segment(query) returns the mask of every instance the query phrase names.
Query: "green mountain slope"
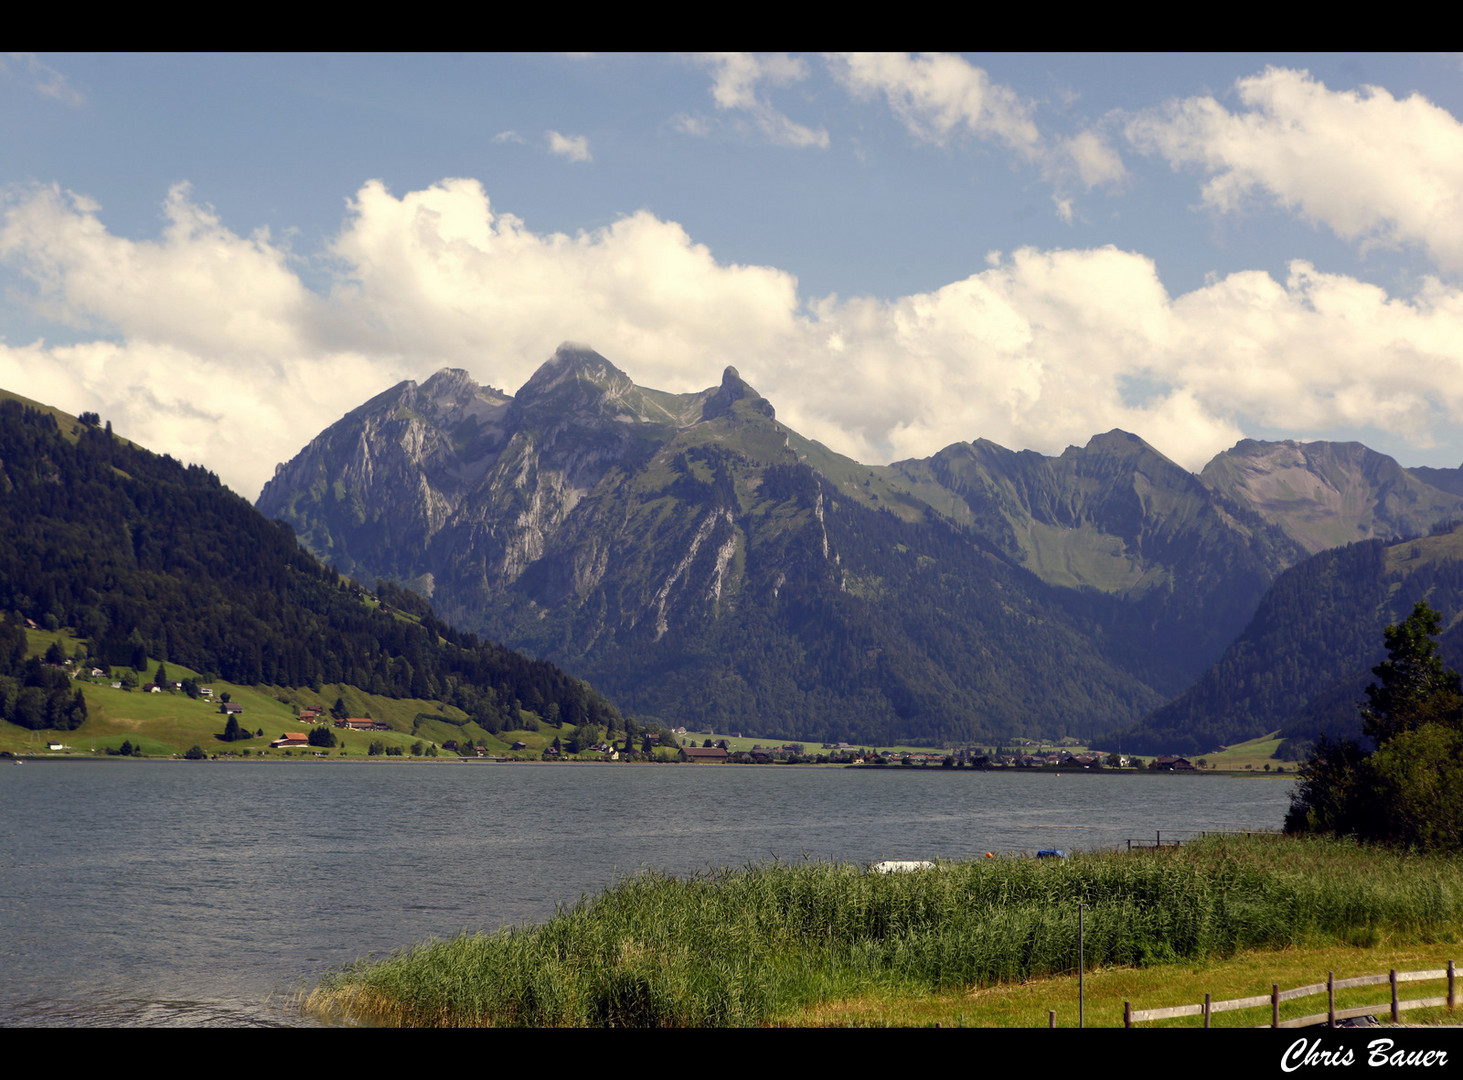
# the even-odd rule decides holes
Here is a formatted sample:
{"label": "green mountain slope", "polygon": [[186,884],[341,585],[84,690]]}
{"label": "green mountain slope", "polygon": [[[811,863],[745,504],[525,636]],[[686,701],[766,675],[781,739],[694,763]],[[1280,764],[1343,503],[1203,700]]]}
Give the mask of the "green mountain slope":
{"label": "green mountain slope", "polygon": [[1356,736],[1361,731],[1356,709],[1372,667],[1382,659],[1383,628],[1406,618],[1417,601],[1425,599],[1443,613],[1447,629],[1441,641],[1445,659],[1454,665],[1463,660],[1463,527],[1445,528],[1436,535],[1387,544],[1375,539],[1320,553],[1283,574],[1265,596],[1248,628],[1195,685],[1122,736],[1125,750],[1200,753],[1279,729],[1288,738],[1303,740],[1323,731]]}
{"label": "green mountain slope", "polygon": [[898,462],[882,470],[890,485],[929,505],[1050,584],[1113,598],[1111,633],[1120,643],[1122,664],[1162,692],[1173,694],[1189,684],[1244,626],[1266,588],[1279,572],[1305,556],[1299,547],[1249,509],[1219,495],[1133,434],[1113,430],[1052,459],[1030,451],[1016,453],[985,440],[950,446],[927,460]]}

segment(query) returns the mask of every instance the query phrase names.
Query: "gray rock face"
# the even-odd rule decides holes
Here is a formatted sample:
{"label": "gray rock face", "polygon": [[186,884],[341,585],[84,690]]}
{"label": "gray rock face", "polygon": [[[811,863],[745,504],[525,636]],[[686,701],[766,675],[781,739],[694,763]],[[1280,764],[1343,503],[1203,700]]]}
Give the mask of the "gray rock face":
{"label": "gray rock face", "polygon": [[[772,408],[729,368],[722,385],[699,394],[673,395],[640,388],[602,356],[580,346],[565,345],[512,397],[475,383],[465,371],[442,370],[419,386],[408,381],[378,395],[322,433],[266,485],[257,504],[262,512],[291,522],[307,546],[348,573],[369,577],[385,576],[413,584],[435,600],[444,613],[470,618],[493,596],[537,570],[525,587],[533,597],[554,603],[592,591],[608,570],[617,522],[602,533],[604,505],[586,510],[588,521],[568,527],[575,510],[595,490],[609,497],[620,483],[646,466],[682,430],[716,422],[731,423],[746,409],[770,421]],[[667,585],[640,611],[626,613],[631,626],[650,614],[663,623],[671,590]],[[713,575],[718,582],[726,575],[727,555]],[[720,597],[720,584],[707,584],[710,595]],[[723,537],[715,550],[729,550]]]}
{"label": "gray rock face", "polygon": [[371,399],[319,435],[291,461],[278,467],[256,504],[266,515],[291,521],[308,547],[347,573],[370,573],[381,549],[401,553],[387,562],[411,562],[410,552],[421,547],[453,522],[462,506],[502,458],[509,441],[509,409],[513,399],[490,387],[478,387],[465,371],[444,369],[420,385],[406,381]]}
{"label": "gray rock face", "polygon": [[1463,496],[1429,484],[1426,474],[1443,470],[1405,470],[1394,460],[1355,442],[1265,442],[1245,440],[1211,460],[1200,475],[1204,483],[1234,500],[1245,503],[1288,534],[1309,553],[1368,539],[1390,540],[1425,534],[1438,523],[1463,517]]}

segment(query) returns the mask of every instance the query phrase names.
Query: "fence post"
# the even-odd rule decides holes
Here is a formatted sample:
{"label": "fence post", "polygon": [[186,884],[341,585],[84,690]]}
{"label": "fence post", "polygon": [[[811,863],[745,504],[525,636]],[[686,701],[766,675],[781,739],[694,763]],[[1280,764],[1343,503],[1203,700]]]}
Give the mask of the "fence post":
{"label": "fence post", "polygon": [[1132,1026],[1132,1007],[1130,1001],[1124,1001],[1124,1027],[1130,1029]]}
{"label": "fence post", "polygon": [[1328,971],[1327,987],[1328,1001],[1328,1027],[1335,1029],[1336,1023],[1335,1010],[1334,973]]}
{"label": "fence post", "polygon": [[1391,1002],[1391,1020],[1394,1024],[1398,1022],[1399,1014],[1399,1008],[1397,984],[1397,973],[1395,968],[1390,970]]}
{"label": "fence post", "polygon": [[1279,989],[1278,984],[1272,984],[1272,993],[1271,997],[1272,1011],[1272,1028],[1278,1028],[1279,1024]]}
{"label": "fence post", "polygon": [[1204,1028],[1209,1029],[1210,1025],[1211,994],[1206,991],[1204,1003]]}
{"label": "fence post", "polygon": [[1447,995],[1449,1011],[1453,1011],[1456,1007],[1455,984],[1455,966],[1453,960],[1449,960],[1447,969],[1448,985],[1448,991]]}
{"label": "fence post", "polygon": [[1056,1025],[1056,1010],[1049,1010],[1049,1028],[1055,1029]]}

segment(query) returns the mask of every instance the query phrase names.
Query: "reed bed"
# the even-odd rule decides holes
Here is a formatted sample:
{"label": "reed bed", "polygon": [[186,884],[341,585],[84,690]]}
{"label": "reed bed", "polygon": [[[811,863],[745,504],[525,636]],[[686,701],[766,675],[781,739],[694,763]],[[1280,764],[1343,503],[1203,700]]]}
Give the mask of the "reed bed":
{"label": "reed bed", "polygon": [[1017,858],[946,864],[909,874],[869,874],[862,866],[817,862],[760,864],[680,879],[657,873],[638,874],[537,924],[425,943],[376,961],[360,963],[326,978],[305,1002],[308,1011],[374,1023],[420,1026],[747,1026],[804,1005],[870,993],[971,989],[1076,971],[1079,902],[1085,905],[1085,960],[1088,967],[1138,966],[1230,955],[1239,950],[1337,942],[1367,944],[1382,932],[1448,942],[1463,930],[1463,874],[1458,859],[1381,852],[1342,842],[1233,836],[1161,851],[1083,855],[1066,861]]}

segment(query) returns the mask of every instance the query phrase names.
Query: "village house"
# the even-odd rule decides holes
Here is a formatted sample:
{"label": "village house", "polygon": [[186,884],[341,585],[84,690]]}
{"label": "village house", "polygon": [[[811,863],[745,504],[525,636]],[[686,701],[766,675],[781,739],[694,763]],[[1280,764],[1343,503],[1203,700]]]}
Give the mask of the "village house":
{"label": "village house", "polygon": [[369,718],[346,718],[335,721],[335,727],[358,731],[384,730],[390,730],[389,725],[384,722],[373,720]]}
{"label": "village house", "polygon": [[688,762],[725,762],[730,756],[728,751],[722,747],[685,747],[682,752]]}

